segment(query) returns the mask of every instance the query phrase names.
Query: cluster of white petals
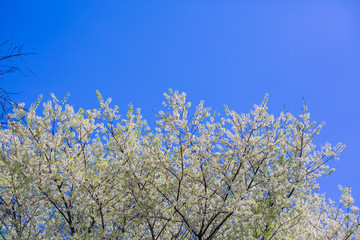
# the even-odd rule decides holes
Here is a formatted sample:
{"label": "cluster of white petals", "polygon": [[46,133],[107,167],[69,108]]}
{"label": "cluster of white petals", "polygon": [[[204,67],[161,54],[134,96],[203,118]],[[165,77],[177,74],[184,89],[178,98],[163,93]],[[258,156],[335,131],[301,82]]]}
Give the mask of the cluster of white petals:
{"label": "cluster of white petals", "polygon": [[333,148],[329,143],[318,149],[312,142],[315,135],[319,133],[323,124],[317,125],[309,120],[309,114],[305,108],[299,119],[287,112],[276,118],[267,112],[267,97],[248,114],[239,114],[226,107],[226,115],[222,118],[212,112],[201,103],[192,110],[190,103],[186,101],[186,93],[170,92],[165,95],[164,109],[158,113],[157,127],[152,131],[140,114],[140,110],[134,111],[131,104],[125,118],[119,115],[117,107],[110,107],[111,100],[104,101],[99,93],[100,108],[92,110],[77,110],[52,96],[52,100],[43,104],[44,108],[42,115],[36,113],[40,99],[26,111],[20,104],[9,117],[8,127],[0,129],[0,238],[5,239],[242,239],[246,240],[295,239],[360,239],[358,208],[354,206],[350,188],[342,188],[341,205],[325,198],[319,191],[317,179],[333,172],[327,165],[328,161],[337,157],[344,147],[341,143]]}

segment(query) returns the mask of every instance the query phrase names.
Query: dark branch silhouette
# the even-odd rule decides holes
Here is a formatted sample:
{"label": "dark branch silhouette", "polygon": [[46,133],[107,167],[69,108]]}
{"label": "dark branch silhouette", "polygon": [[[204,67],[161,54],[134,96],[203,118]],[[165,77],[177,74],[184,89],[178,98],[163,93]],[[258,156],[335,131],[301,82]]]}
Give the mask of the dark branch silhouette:
{"label": "dark branch silhouette", "polygon": [[[24,69],[32,75],[35,76],[35,75],[25,61],[24,57],[28,55],[34,54],[34,52],[23,52],[23,44],[18,45],[14,39],[9,39],[0,44],[0,81],[4,80],[6,78],[3,76],[9,73],[20,72],[23,76],[27,76]],[[13,108],[18,104],[12,100],[11,95],[16,94],[10,92],[3,88],[1,81],[0,84],[0,120],[1,126],[5,126],[7,124],[7,120],[6,116]]]}

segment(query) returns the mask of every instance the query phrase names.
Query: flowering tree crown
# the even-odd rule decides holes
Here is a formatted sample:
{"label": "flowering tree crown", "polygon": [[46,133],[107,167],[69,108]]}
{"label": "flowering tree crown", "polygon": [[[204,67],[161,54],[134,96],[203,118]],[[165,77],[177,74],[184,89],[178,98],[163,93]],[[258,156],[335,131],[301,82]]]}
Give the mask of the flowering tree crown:
{"label": "flowering tree crown", "polygon": [[3,239],[90,239],[303,239],[343,239],[360,238],[358,210],[350,193],[350,188],[342,188],[341,207],[337,207],[333,201],[326,201],[324,195],[319,193],[317,179],[334,171],[326,165],[329,160],[335,159],[344,147],[341,143],[333,147],[327,143],[319,149],[312,143],[314,136],[318,134],[323,124],[317,125],[309,120],[309,114],[305,108],[299,120],[287,111],[276,118],[268,113],[266,105],[267,99],[247,114],[239,114],[226,107],[224,119],[213,113],[202,102],[190,113],[191,103],[187,102],[185,94],[171,91],[165,95],[164,110],[157,114],[156,129],[152,131],[140,114],[140,110],[134,111],[131,105],[125,118],[121,118],[116,107],[110,107],[111,98],[105,101],[98,92],[100,108],[86,111],[82,109],[76,112],[73,107],[53,96],[51,101],[45,102],[42,116],[36,114],[40,99],[27,112],[19,105],[10,116],[8,127],[0,130],[0,166],[2,175],[0,179],[0,234]]}

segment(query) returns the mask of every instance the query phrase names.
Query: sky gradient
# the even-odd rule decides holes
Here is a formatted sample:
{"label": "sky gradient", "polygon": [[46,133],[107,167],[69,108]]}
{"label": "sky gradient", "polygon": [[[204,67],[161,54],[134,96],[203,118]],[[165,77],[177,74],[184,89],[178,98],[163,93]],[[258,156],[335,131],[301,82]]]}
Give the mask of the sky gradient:
{"label": "sky gradient", "polygon": [[315,140],[315,144],[343,142],[348,146],[340,156],[340,161],[329,164],[337,170],[330,176],[321,180],[321,190],[334,199],[338,199],[337,185],[351,186],[358,206],[360,202],[360,161],[359,157],[360,115],[359,107],[360,85],[360,2],[343,0],[281,1],[124,1],[53,1],[49,2],[2,0],[0,6],[1,25],[0,42],[13,37],[19,43],[24,43],[24,50],[29,51],[35,50],[36,54],[25,59],[36,76],[23,77],[20,73],[7,75],[5,80],[1,80],[1,86],[11,92],[22,92],[14,96],[16,100],[30,104],[42,93],[47,101],[53,92],[59,99],[70,91],[69,103],[76,107],[93,108],[98,106],[95,90],[99,90],[105,98],[110,97],[124,115],[130,102],[142,109],[143,117],[152,123],[155,119],[153,111],[160,110],[164,92],[169,88],[186,92],[193,106],[203,99],[206,105],[223,114],[223,103],[238,112],[248,112],[256,102],[260,104],[266,93],[269,93],[269,111],[277,115],[286,108],[295,115],[300,115],[304,98],[311,114],[311,119],[319,122],[326,121],[326,125]]}

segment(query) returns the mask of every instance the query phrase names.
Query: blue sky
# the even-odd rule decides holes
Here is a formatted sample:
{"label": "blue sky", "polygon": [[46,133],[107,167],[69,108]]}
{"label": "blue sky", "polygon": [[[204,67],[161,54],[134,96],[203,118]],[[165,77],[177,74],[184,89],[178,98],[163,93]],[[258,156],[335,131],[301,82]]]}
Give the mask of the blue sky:
{"label": "blue sky", "polygon": [[12,38],[25,45],[24,49],[30,51],[35,50],[36,54],[25,59],[37,77],[9,74],[0,85],[12,92],[23,92],[15,96],[16,100],[29,104],[35,101],[39,94],[43,94],[45,100],[53,93],[60,98],[70,91],[69,103],[78,107],[93,108],[98,106],[95,90],[99,90],[104,97],[112,97],[114,103],[120,106],[121,113],[125,113],[129,102],[142,109],[143,116],[150,121],[155,121],[153,111],[160,110],[164,92],[169,88],[185,91],[193,105],[204,99],[206,105],[222,113],[224,103],[239,112],[248,112],[254,103],[260,103],[265,95],[269,93],[269,110],[276,115],[284,110],[284,106],[294,114],[300,114],[303,98],[308,106],[313,120],[327,123],[315,141],[319,145],[327,141],[335,144],[340,141],[347,145],[338,162],[331,162],[331,166],[336,168],[336,172],[321,181],[321,190],[334,200],[338,195],[337,185],[351,186],[358,203],[360,203],[360,162],[358,150],[360,143],[359,105],[360,87],[360,2],[344,0],[280,1],[212,1],[84,1],[26,1],[2,0],[0,4],[1,27],[0,42]]}

